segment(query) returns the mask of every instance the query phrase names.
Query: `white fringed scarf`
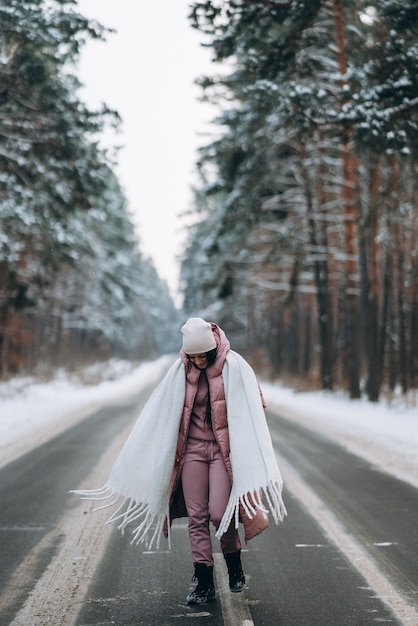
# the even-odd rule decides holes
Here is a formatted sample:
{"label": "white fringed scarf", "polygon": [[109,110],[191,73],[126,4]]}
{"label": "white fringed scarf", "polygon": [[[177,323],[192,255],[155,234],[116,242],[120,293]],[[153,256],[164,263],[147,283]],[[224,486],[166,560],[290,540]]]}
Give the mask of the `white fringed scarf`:
{"label": "white fringed scarf", "polygon": [[[107,501],[105,505],[93,510],[98,510],[112,506],[118,507],[106,524],[117,522],[121,531],[134,522],[132,543],[144,543],[150,550],[155,544],[158,549],[165,520],[169,517],[170,481],[174,465],[179,428],[185,397],[185,367],[181,359],[177,359],[147,402],[113,466],[107,483],[103,488],[91,491],[72,491],[86,499]],[[226,398],[233,482],[228,504],[216,535],[219,539],[226,531],[234,516],[237,529],[240,503],[248,516],[252,518],[257,507],[266,515],[270,511],[277,525],[287,514],[281,496],[283,483],[277,463],[260,396],[258,384],[253,370],[241,356],[233,351],[229,351],[222,372]],[[263,492],[267,503],[268,511],[260,500]]]}

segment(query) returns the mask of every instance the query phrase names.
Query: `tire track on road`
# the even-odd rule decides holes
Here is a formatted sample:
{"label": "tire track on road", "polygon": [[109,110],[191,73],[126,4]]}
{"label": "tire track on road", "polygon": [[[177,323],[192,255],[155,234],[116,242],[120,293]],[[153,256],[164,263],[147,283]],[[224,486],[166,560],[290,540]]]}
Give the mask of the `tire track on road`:
{"label": "tire track on road", "polygon": [[357,542],[353,536],[325,503],[302,478],[292,465],[281,456],[276,456],[282,471],[286,487],[299,501],[309,514],[323,530],[330,540],[367,582],[370,587],[386,605],[402,625],[409,626],[418,623],[418,610],[391,582],[383,573],[373,558],[361,544]]}
{"label": "tire track on road", "polygon": [[[96,503],[79,501],[76,495],[77,504],[68,507],[54,529],[45,536],[31,551],[14,572],[8,585],[0,597],[0,605],[11,606],[21,597],[25,582],[29,583],[34,564],[40,561],[45,552],[56,548],[56,552],[44,573],[36,584],[21,610],[17,614],[9,626],[42,626],[49,624],[64,626],[71,626],[75,623],[79,610],[95,571],[103,555],[113,527],[104,525],[109,516],[107,511],[100,511],[90,514]],[[130,423],[117,437],[102,455],[94,469],[86,478],[80,486],[75,485],[74,488],[84,489],[99,485],[105,484],[112,464],[132,428]]]}

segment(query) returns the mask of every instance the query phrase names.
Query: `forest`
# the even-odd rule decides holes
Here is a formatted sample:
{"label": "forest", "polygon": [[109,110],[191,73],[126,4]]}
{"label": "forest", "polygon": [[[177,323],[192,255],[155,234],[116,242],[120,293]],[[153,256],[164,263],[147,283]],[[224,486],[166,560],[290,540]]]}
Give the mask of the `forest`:
{"label": "forest", "polygon": [[96,111],[89,110],[78,97],[77,61],[84,42],[90,38],[105,38],[107,33],[101,25],[78,14],[75,1],[17,0],[0,0],[0,375],[4,377],[28,371],[43,375],[57,366],[76,368],[86,363],[115,356],[135,360],[149,358],[169,349],[177,312],[167,286],[159,277],[152,262],[143,257],[124,194],[113,171],[116,155],[100,148],[100,136],[106,125],[119,125],[119,115],[105,107]]}
{"label": "forest", "polygon": [[190,230],[182,271],[185,310],[208,309],[230,330],[236,346],[252,355],[253,361],[296,384],[346,390],[353,400],[363,395],[376,402],[383,390],[406,393],[418,384],[418,186],[418,2],[414,0],[260,0],[193,2],[190,19],[211,51],[217,72],[199,78],[203,98],[218,105],[217,132],[201,150],[197,165],[201,180],[195,190],[194,225]]}
{"label": "forest", "polygon": [[4,377],[63,365],[69,367],[114,356],[140,361],[173,349],[180,320],[189,315],[202,315],[223,325],[234,348],[246,355],[259,370],[299,386],[346,390],[353,400],[364,395],[375,403],[384,391],[408,393],[418,382],[418,0],[208,0],[190,3],[190,23],[213,56],[213,73],[197,77],[202,99],[214,104],[213,133],[199,150],[187,242],[181,265],[182,312],[177,309],[150,259],[144,258],[125,198],[114,171],[115,156],[99,146],[104,127],[121,123],[117,112],[106,108],[90,111],[78,97],[77,62],[84,42],[90,38],[106,39],[107,29],[79,14],[76,0],[0,0],[0,375]]}

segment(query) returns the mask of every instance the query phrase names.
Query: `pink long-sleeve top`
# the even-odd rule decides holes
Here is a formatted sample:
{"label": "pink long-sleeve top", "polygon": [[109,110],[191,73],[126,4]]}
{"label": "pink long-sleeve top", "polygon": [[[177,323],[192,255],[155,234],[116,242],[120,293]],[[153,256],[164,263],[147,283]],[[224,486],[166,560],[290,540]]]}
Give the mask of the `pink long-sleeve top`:
{"label": "pink long-sleeve top", "polygon": [[198,439],[208,441],[214,441],[215,437],[212,428],[211,420],[207,418],[209,394],[209,386],[205,370],[202,370],[199,377],[197,391],[195,398],[191,415],[189,434],[189,438]]}

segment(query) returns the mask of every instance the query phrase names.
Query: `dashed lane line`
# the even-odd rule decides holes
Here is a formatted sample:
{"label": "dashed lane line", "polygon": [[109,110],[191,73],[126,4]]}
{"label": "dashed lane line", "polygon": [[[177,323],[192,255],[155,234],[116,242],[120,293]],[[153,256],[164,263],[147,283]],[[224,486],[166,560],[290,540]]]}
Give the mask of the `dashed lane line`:
{"label": "dashed lane line", "polygon": [[402,625],[409,626],[418,624],[418,610],[390,581],[382,572],[373,558],[361,544],[357,542],[335,515],[327,506],[313,491],[297,472],[292,465],[281,456],[277,458],[285,480],[286,486],[301,503],[325,532],[329,538],[344,555],[396,617]]}

